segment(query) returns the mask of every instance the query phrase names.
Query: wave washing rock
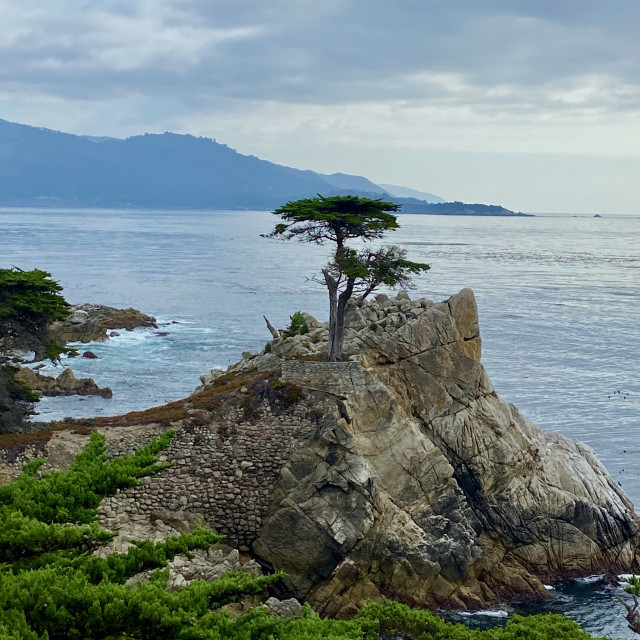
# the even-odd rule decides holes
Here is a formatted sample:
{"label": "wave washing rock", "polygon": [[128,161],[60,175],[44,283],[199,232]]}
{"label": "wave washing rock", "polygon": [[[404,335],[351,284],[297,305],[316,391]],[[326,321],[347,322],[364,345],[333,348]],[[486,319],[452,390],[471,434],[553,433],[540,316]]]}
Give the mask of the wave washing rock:
{"label": "wave washing rock", "polygon": [[[215,371],[190,398],[143,412],[96,420],[112,454],[130,452],[170,426],[178,433],[160,459],[173,463],[169,469],[102,501],[101,524],[119,531],[129,522],[151,522],[159,509],[170,510],[178,521],[200,515],[242,551],[251,553],[266,567],[287,572],[286,585],[276,596],[306,599],[322,615],[348,616],[367,599],[392,598],[422,607],[475,608],[514,598],[548,598],[545,581],[603,573],[638,571],[639,520],[627,498],[586,445],[540,429],[523,418],[515,407],[498,398],[482,365],[477,311],[473,293],[468,288],[444,302],[412,301],[402,292],[392,299],[382,294],[364,306],[350,308],[345,348],[349,361],[332,364],[318,361],[326,350],[327,325],[308,318],[309,334],[273,340],[268,353],[250,354],[223,374]],[[57,432],[46,446],[55,446]]]}
{"label": "wave washing rock", "polygon": [[85,343],[97,340],[107,340],[109,330],[119,329],[132,330],[139,327],[157,328],[156,319],[132,308],[124,309],[119,309],[103,305],[83,304],[72,307],[69,315],[65,320],[52,323],[48,328],[48,338],[60,344],[65,344],[69,342],[80,342]]}

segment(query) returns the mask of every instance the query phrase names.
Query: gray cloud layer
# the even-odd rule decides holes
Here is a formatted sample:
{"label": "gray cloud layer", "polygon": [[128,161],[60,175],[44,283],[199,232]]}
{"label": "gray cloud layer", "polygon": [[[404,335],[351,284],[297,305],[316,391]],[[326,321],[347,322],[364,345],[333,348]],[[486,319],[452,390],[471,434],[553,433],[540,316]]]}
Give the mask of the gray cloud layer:
{"label": "gray cloud layer", "polygon": [[92,98],[103,93],[109,96],[114,89],[152,92],[161,95],[182,87],[195,95],[329,102],[395,97],[405,87],[415,96],[431,97],[433,88],[411,80],[417,74],[454,74],[485,89],[503,85],[531,86],[561,83],[587,75],[609,75],[625,83],[638,84],[640,46],[636,31],[640,16],[639,3],[564,0],[552,2],[454,0],[448,3],[428,1],[332,0],[226,0],[206,3],[199,0],[139,0],[135,2],[38,2],[0,2],[3,29],[0,38],[0,77],[4,87],[34,88],[56,95]]}
{"label": "gray cloud layer", "polygon": [[[560,153],[637,158],[639,153],[640,45],[640,4],[635,0],[485,0],[399,0],[394,3],[378,0],[105,0],[98,3],[85,0],[0,0],[0,117],[84,133],[122,136],[146,130],[174,129],[215,136],[246,151],[264,152],[276,161],[298,160],[293,147],[303,141],[315,150],[317,170],[330,170],[329,144],[336,148],[361,142],[369,147],[510,153]],[[333,165],[333,170],[358,169]]]}
{"label": "gray cloud layer", "polygon": [[[394,95],[406,76],[423,72],[460,75],[486,88],[504,84],[530,85],[554,83],[585,75],[611,75],[634,85],[639,80],[637,27],[640,10],[638,3],[564,0],[552,2],[454,0],[450,2],[401,0],[397,2],[324,0],[227,0],[211,2],[196,0],[117,2],[12,2],[5,0],[0,4],[3,26],[0,42],[2,81],[18,87],[36,85],[61,96],[72,90],[91,99],[99,91],[110,92],[115,85],[132,90],[143,88],[161,94],[178,86],[195,92],[256,99],[290,96],[296,100],[329,101],[372,99]],[[429,88],[413,87],[417,94],[429,95]]]}

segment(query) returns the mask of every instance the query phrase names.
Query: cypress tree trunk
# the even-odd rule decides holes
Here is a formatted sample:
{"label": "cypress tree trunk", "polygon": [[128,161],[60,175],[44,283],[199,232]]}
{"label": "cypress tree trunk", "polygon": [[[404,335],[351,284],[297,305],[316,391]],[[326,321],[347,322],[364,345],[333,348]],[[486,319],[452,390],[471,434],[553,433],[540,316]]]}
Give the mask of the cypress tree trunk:
{"label": "cypress tree trunk", "polygon": [[347,285],[338,298],[335,313],[335,323],[332,322],[330,317],[330,334],[328,362],[337,362],[342,361],[343,348],[344,344],[344,326],[345,314],[348,301],[352,297],[355,279],[351,278],[347,281]]}
{"label": "cypress tree trunk", "polygon": [[339,337],[338,325],[339,319],[339,306],[337,300],[337,290],[329,290],[330,306],[329,328],[328,351],[328,362],[334,362],[338,360],[336,355],[339,349],[341,353],[342,348],[339,342],[340,338]]}
{"label": "cypress tree trunk", "polygon": [[330,307],[329,320],[328,354],[328,361],[336,361],[333,357],[336,345],[336,336],[338,305],[338,283],[336,279],[331,276],[328,270],[324,269],[323,273],[329,294]]}
{"label": "cypress tree trunk", "polygon": [[341,301],[337,304],[333,339],[330,338],[330,348],[328,360],[330,362],[338,362],[342,360],[342,355],[344,339],[344,318],[346,303],[341,305]]}

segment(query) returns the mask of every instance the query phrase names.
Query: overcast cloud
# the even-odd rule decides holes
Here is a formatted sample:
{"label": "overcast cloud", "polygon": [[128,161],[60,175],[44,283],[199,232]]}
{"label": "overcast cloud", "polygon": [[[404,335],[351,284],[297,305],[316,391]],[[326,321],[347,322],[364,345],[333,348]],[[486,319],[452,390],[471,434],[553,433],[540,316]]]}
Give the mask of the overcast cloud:
{"label": "overcast cloud", "polygon": [[499,203],[519,211],[640,212],[640,38],[640,3],[635,0],[605,2],[592,0],[398,0],[394,3],[378,0],[20,0],[0,0],[0,118],[78,133],[119,136],[170,130],[217,138],[240,151],[301,168],[363,174],[375,181],[403,184],[454,199]]}

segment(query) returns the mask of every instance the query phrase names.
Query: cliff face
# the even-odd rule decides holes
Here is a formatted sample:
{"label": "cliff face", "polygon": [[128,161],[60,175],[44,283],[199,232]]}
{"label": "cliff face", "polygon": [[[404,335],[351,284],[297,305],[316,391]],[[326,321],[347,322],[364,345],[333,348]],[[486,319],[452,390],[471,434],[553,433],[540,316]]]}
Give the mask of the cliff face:
{"label": "cliff face", "polygon": [[[595,457],[590,447],[536,427],[496,394],[480,362],[481,346],[476,305],[471,290],[464,290],[444,303],[412,302],[405,298],[379,301],[353,312],[348,352],[361,355],[360,382],[350,387],[345,382],[342,417],[319,437],[293,451],[254,549],[260,556],[288,572],[299,596],[311,589],[308,596],[318,609],[334,615],[364,598],[382,594],[418,604],[476,606],[480,603],[523,594],[546,597],[542,581],[619,569],[634,564],[638,525],[632,506]],[[286,363],[284,379],[320,389],[327,387],[320,379],[315,386],[312,373]],[[301,570],[300,558],[314,558],[308,571]],[[318,569],[332,566],[330,575],[322,575]]]}
{"label": "cliff face", "polygon": [[[288,592],[308,600],[319,613],[346,616],[368,598],[393,598],[421,606],[476,607],[512,597],[547,597],[544,581],[603,572],[637,570],[638,520],[630,503],[587,446],[535,427],[496,394],[480,361],[481,348],[475,299],[468,289],[443,302],[412,301],[403,293],[392,299],[382,296],[360,308],[351,308],[345,352],[352,360],[341,363],[314,362],[326,346],[327,327],[308,319],[312,330],[306,335],[272,341],[270,353],[247,356],[226,372],[203,377],[204,385],[184,401],[114,419],[97,420],[114,453],[129,451],[170,425],[179,430],[165,456],[174,466],[102,503],[101,524],[122,531],[131,523],[170,518],[188,519],[196,513],[270,568],[286,571]],[[53,459],[60,458],[61,435],[55,434],[48,446]]]}

